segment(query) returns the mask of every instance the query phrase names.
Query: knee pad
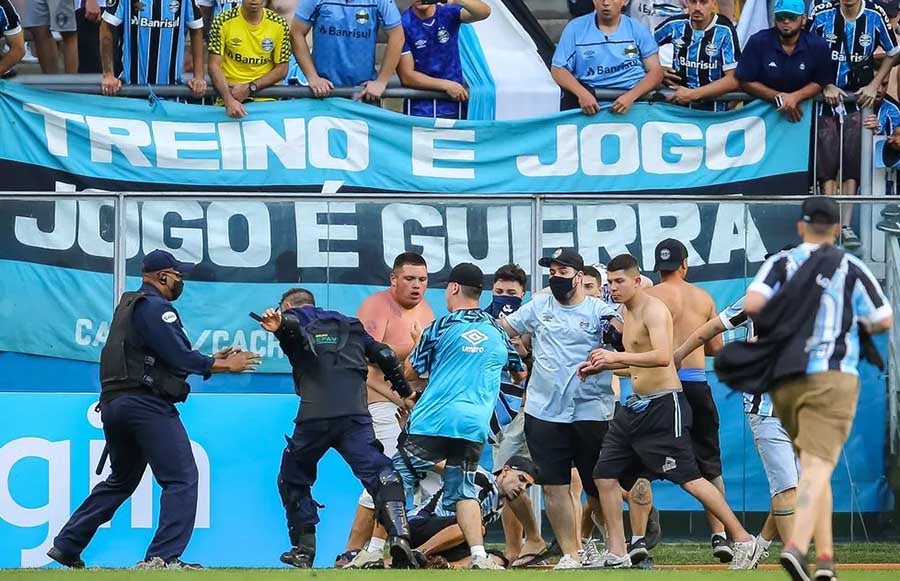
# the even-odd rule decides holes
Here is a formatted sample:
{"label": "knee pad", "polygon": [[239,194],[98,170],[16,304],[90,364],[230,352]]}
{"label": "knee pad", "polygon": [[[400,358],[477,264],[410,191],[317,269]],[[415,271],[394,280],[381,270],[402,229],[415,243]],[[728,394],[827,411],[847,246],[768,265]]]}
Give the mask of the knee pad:
{"label": "knee pad", "polygon": [[390,468],[385,468],[379,475],[379,489],[375,499],[376,504],[382,504],[393,501],[398,501],[405,504],[405,497],[403,481],[398,472]]}

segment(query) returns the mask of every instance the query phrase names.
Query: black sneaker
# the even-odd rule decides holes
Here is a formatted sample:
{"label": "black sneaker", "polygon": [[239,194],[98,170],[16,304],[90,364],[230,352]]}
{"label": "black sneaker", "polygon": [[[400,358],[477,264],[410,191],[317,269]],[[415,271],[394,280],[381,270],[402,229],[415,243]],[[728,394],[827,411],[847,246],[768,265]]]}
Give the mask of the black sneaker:
{"label": "black sneaker", "polygon": [[359,554],[360,550],[351,550],[343,553],[337,556],[334,564],[334,568],[342,568],[349,563]]}
{"label": "black sneaker", "polygon": [[312,568],[315,555],[307,550],[296,547],[293,547],[292,549],[284,553],[280,557],[280,561],[285,564],[301,569],[308,569]]}
{"label": "black sneaker", "polygon": [[54,546],[53,545],[47,553],[47,556],[61,565],[75,569],[85,569],[85,562],[80,558],[80,555],[73,555],[67,554],[61,551]]}
{"label": "black sneaker", "polygon": [[861,241],[853,229],[848,226],[843,226],[841,232],[842,245],[847,249],[854,249],[858,248],[862,245]]}
{"label": "black sneaker", "polygon": [[900,217],[900,205],[896,204],[891,204],[883,208],[881,212],[881,216],[887,218],[896,218]]}
{"label": "black sneaker", "polygon": [[183,570],[201,570],[205,568],[197,563],[188,563],[183,561],[179,558],[175,558],[166,562],[166,569]]}
{"label": "black sneaker", "polygon": [[900,235],[900,216],[896,217],[888,218],[877,223],[876,228],[881,231],[891,234]]}
{"label": "black sneaker", "polygon": [[809,569],[806,555],[802,553],[795,547],[786,547],[780,556],[780,562],[782,566],[794,581],[811,581],[808,569]]}
{"label": "black sneaker", "polygon": [[644,538],[645,539],[648,551],[656,547],[659,543],[661,539],[661,528],[659,512],[655,506],[653,506],[649,515]]}
{"label": "black sneaker", "polygon": [[835,569],[833,560],[817,560],[815,570],[813,577],[815,581],[832,581],[836,579]]}
{"label": "black sneaker", "polygon": [[649,552],[645,538],[641,538],[633,543],[628,543],[628,554],[631,559],[632,566],[636,566],[643,561],[649,556]]}
{"label": "black sneaker", "polygon": [[389,546],[389,551],[392,558],[391,569],[415,569],[419,568],[419,563],[410,546],[408,541],[402,537],[391,537],[388,542]]}
{"label": "black sneaker", "polygon": [[734,553],[730,542],[723,535],[715,534],[711,540],[711,544],[713,556],[718,559],[722,563],[730,563],[733,559]]}

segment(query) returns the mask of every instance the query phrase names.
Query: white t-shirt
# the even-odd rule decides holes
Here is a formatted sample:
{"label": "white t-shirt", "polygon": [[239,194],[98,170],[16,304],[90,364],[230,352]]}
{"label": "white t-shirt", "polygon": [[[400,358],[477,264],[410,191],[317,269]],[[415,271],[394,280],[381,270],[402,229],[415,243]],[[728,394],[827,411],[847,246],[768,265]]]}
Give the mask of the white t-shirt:
{"label": "white t-shirt", "polygon": [[614,411],[615,397],[611,387],[611,371],[588,377],[583,383],[576,373],[578,364],[587,360],[591,351],[601,346],[601,339],[609,323],[604,317],[618,317],[616,311],[604,301],[591,297],[574,306],[562,306],[552,295],[536,294],[532,300],[504,319],[519,334],[532,334],[533,362],[532,375],[528,384],[525,408],[527,414],[545,421],[563,423],[585,420],[602,421],[611,419]]}

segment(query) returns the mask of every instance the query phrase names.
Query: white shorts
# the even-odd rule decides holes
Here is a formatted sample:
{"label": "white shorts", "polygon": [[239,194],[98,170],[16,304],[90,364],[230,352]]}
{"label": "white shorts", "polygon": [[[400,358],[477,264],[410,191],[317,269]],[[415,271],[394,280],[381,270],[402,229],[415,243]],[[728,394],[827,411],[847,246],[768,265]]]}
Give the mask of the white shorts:
{"label": "white shorts", "polygon": [[[367,405],[372,418],[376,439],[383,445],[384,453],[388,458],[392,458],[397,452],[398,444],[401,428],[396,416],[398,406],[391,402],[375,402]],[[375,508],[374,502],[371,495],[364,489],[358,500],[358,505],[371,509]]]}
{"label": "white shorts", "polygon": [[22,24],[24,28],[48,26],[52,32],[73,32],[77,31],[75,0],[26,0],[22,17]]}
{"label": "white shorts", "polygon": [[769,485],[771,497],[797,487],[799,480],[799,469],[793,445],[790,438],[778,418],[774,416],[762,416],[755,414],[747,414],[748,421],[754,438],[754,443],[763,465]]}

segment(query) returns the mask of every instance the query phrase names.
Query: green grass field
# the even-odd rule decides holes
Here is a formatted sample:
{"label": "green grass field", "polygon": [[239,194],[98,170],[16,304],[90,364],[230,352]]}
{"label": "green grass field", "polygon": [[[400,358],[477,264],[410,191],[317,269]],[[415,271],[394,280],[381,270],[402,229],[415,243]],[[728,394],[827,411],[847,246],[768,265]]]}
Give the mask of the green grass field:
{"label": "green grass field", "polygon": [[[347,581],[364,579],[374,581],[409,581],[458,579],[466,575],[498,575],[510,581],[546,578],[554,580],[586,580],[588,576],[599,575],[606,581],[616,581],[628,579],[656,579],[716,581],[738,577],[751,578],[755,581],[784,581],[789,578],[782,570],[771,567],[777,563],[778,546],[772,546],[768,560],[763,562],[763,569],[745,572],[721,570],[682,570],[660,569],[652,571],[629,570],[625,571],[600,571],[592,570],[559,572],[535,569],[500,572],[440,571],[347,571],[324,569],[301,571],[290,569],[214,569],[190,572],[166,571],[139,571],[120,569],[100,569],[80,571],[53,569],[21,570],[0,570],[0,581],[128,581],[133,579],[176,580],[187,576],[198,581],[240,581],[246,579],[265,581],[290,581],[300,578],[321,581]],[[841,564],[873,564],[900,563],[900,544],[888,543],[855,543],[836,545],[839,577],[841,581],[900,581],[900,570],[863,570],[841,569]],[[659,565],[706,565],[710,563],[708,546],[701,544],[665,544],[654,550],[655,562]]]}
{"label": "green grass field", "polygon": [[[647,571],[632,570],[624,571],[571,571],[521,570],[494,572],[457,570],[429,571],[353,571],[319,570],[309,571],[250,569],[219,569],[193,572],[151,572],[120,570],[76,571],[44,570],[14,571],[1,571],[0,576],[4,581],[124,581],[134,579],[172,580],[183,579],[188,576],[199,581],[240,581],[246,579],[265,581],[288,581],[298,579],[316,579],[320,581],[383,580],[412,581],[426,578],[430,581],[441,581],[469,576],[498,576],[511,581],[531,579],[573,580],[584,581],[595,576],[600,576],[606,581],[665,578],[675,581],[687,581],[696,579],[710,581],[752,577],[756,581],[784,581],[790,578],[781,570],[763,570],[743,572],[715,571],[673,571],[669,570]],[[839,571],[841,581],[896,581],[900,576],[900,571]]]}

